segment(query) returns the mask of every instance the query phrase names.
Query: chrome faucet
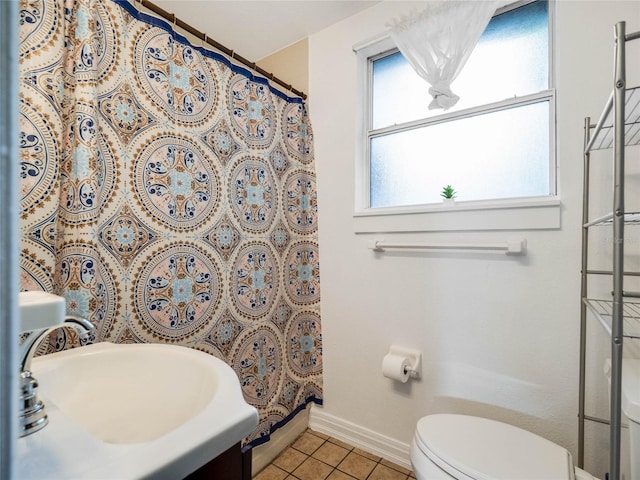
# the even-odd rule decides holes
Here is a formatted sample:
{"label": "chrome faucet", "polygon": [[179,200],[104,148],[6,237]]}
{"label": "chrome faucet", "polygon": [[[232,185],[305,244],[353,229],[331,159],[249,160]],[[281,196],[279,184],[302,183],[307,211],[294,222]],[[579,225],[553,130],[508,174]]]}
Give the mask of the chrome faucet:
{"label": "chrome faucet", "polygon": [[77,330],[82,340],[87,340],[94,331],[93,324],[88,320],[78,316],[69,315],[65,317],[64,323],[51,327],[28,332],[26,338],[19,349],[20,359],[20,383],[19,420],[20,436],[25,436],[44,428],[49,421],[42,401],[37,398],[38,381],[33,377],[31,370],[31,361],[37,349],[44,337],[57,329],[67,326],[72,327]]}

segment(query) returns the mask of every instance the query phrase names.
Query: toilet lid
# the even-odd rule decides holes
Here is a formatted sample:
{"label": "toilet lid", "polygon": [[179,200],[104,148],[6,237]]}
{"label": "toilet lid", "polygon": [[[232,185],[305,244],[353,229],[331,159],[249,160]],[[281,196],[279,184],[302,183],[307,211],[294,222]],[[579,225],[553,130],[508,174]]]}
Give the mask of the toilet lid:
{"label": "toilet lid", "polygon": [[622,384],[621,388],[622,398],[622,409],[629,419],[640,424],[640,359],[625,358],[623,361],[622,374]]}
{"label": "toilet lid", "polygon": [[429,459],[455,478],[470,478],[476,480],[514,480],[573,480],[573,465],[570,453],[565,449],[535,434],[507,424],[483,418],[462,415],[446,414],[428,415],[419,420],[416,432],[416,443],[420,449]]}

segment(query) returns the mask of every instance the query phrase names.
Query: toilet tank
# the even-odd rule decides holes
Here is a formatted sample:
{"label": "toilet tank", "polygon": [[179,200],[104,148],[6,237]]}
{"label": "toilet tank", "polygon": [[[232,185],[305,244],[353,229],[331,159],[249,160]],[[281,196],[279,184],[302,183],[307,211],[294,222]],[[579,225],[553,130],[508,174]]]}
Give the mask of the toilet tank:
{"label": "toilet tank", "polygon": [[640,479],[640,359],[635,359],[625,358],[623,361],[621,390],[622,396],[622,410],[629,422],[630,448],[629,454],[630,462],[630,479]]}

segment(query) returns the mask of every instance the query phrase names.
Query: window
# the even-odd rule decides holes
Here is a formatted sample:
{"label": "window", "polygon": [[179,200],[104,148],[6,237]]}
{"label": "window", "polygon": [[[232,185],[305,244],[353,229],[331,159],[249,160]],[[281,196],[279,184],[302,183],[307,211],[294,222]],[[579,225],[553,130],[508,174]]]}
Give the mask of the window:
{"label": "window", "polygon": [[364,99],[362,162],[359,169],[360,193],[356,208],[357,214],[396,213],[443,208],[440,193],[444,185],[453,185],[457,192],[458,207],[478,208],[484,204],[492,208],[517,200],[529,199],[534,203],[555,198],[555,94],[551,84],[550,11],[548,1],[539,0],[517,3],[501,10],[493,17],[452,88],[461,100],[449,110],[429,110],[428,84],[416,74],[389,40],[373,43],[359,50],[367,93]]}

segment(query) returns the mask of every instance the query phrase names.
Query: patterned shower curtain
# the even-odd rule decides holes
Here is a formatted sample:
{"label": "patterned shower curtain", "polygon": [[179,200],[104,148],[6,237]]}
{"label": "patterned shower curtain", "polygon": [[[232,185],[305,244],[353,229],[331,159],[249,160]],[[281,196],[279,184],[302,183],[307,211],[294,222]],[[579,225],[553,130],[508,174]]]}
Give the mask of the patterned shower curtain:
{"label": "patterned shower curtain", "polygon": [[[319,303],[320,290],[317,233],[317,203],[311,126],[303,100],[289,97],[220,55],[188,41],[164,21],[141,12],[130,2],[109,0],[22,0],[20,13],[21,205],[21,289],[46,290],[66,297],[68,313],[88,317],[96,327],[95,340],[119,343],[162,342],[195,348],[225,360],[238,374],[246,400],[260,411],[259,428],[244,442],[247,448],[267,441],[271,432],[286,422],[309,402],[322,403],[322,346]],[[50,337],[47,351],[52,352],[79,345],[73,330],[62,330]]]}

